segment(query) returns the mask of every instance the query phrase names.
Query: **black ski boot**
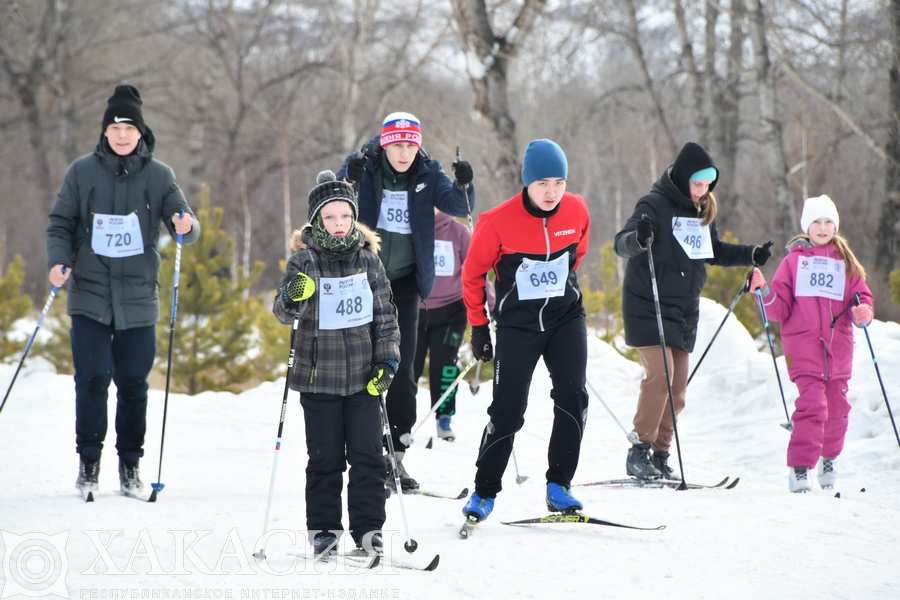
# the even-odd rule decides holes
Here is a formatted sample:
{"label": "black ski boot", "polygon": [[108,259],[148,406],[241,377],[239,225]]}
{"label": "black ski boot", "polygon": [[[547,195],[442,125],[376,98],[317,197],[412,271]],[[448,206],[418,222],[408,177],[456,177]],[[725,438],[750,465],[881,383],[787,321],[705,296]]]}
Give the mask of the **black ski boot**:
{"label": "black ski boot", "polygon": [[384,543],[382,533],[377,531],[364,534],[361,539],[356,542],[358,549],[370,554],[383,554]]}
{"label": "black ski boot", "polygon": [[336,536],[329,532],[318,532],[313,541],[313,550],[316,558],[320,558],[337,555],[338,551],[337,549],[338,541]]}
{"label": "black ski boot", "polygon": [[[395,451],[395,456],[399,473],[401,488],[404,493],[414,491],[419,489],[419,483],[408,474],[403,464],[403,459],[405,455],[405,451]],[[391,459],[389,454],[384,457],[387,471],[385,483],[386,488],[388,488],[392,491],[396,491],[396,485],[394,481]]]}
{"label": "black ski boot", "polygon": [[80,457],[79,474],[76,481],[76,488],[85,492],[98,490],[98,482],[100,461],[87,461]]}
{"label": "black ski boot", "polygon": [[662,475],[664,479],[676,481],[681,481],[682,479],[668,464],[667,460],[671,457],[669,452],[653,451],[651,458],[651,463]]}
{"label": "black ski boot", "polygon": [[660,471],[652,464],[650,457],[650,443],[635,444],[629,449],[626,462],[626,470],[629,475],[642,479],[659,479],[662,475]]}
{"label": "black ski boot", "polygon": [[130,465],[119,459],[119,472],[121,492],[125,494],[133,494],[138,492],[143,489],[143,484],[139,477],[139,468],[137,463]]}

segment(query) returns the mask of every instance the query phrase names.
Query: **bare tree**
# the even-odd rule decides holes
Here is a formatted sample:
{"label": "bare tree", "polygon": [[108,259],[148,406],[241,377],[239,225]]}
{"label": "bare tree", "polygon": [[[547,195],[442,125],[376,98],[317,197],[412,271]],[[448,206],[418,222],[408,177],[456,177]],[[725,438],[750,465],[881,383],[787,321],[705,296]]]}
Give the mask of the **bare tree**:
{"label": "bare tree", "polygon": [[508,75],[510,64],[534,26],[535,21],[543,12],[547,0],[525,0],[517,7],[510,7],[514,14],[512,24],[501,34],[496,32],[484,0],[452,0],[458,31],[466,58],[469,79],[476,96],[475,105],[476,113],[488,124],[490,133],[487,143],[486,165],[488,178],[494,181],[499,189],[518,189],[521,182],[519,173],[518,146],[516,135],[516,123],[510,108]]}
{"label": "bare tree", "polygon": [[772,231],[778,244],[783,246],[796,230],[798,216],[788,180],[788,170],[785,157],[780,116],[777,112],[775,77],[769,53],[765,16],[760,0],[745,0],[750,28],[750,36],[754,52],[754,62],[756,81],[756,92],[759,105],[759,118],[763,136],[763,143],[766,166],[774,191],[775,209],[773,217]]}
{"label": "bare tree", "polygon": [[890,0],[891,46],[892,50],[889,71],[889,119],[887,124],[888,134],[885,148],[888,158],[885,180],[885,195],[880,222],[877,234],[878,242],[878,251],[876,255],[876,265],[883,276],[887,277],[892,269],[897,268],[900,255],[900,0]]}
{"label": "bare tree", "polygon": [[3,2],[0,6],[0,48],[0,67],[8,80],[17,100],[26,124],[28,133],[28,145],[32,155],[33,181],[48,213],[52,205],[55,194],[50,164],[50,155],[44,136],[45,116],[39,101],[39,94],[44,87],[48,62],[53,59],[47,42],[57,38],[59,0],[45,0],[43,7],[35,23],[31,22],[28,15],[23,14],[17,2]]}

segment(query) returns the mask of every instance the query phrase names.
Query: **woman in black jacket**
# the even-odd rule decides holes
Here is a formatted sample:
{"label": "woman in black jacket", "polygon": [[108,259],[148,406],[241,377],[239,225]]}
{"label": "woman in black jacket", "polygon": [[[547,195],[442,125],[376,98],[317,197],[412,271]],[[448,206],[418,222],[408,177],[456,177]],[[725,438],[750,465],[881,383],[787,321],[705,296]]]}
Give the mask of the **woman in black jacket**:
{"label": "woman in black jacket", "polygon": [[694,348],[699,317],[699,297],[706,279],[706,263],[727,266],[763,266],[770,255],[769,245],[759,246],[720,242],[715,224],[717,205],[713,190],[718,180],[718,172],[711,157],[701,145],[689,141],[684,147],[673,164],[638,202],[632,215],[615,238],[615,250],[618,255],[628,259],[623,290],[623,313],[626,343],[639,350],[645,372],[633,425],[639,442],[629,449],[626,465],[627,474],[644,479],[679,478],[668,464],[669,450],[674,432],[674,424],[668,404],[668,390],[646,250],[652,249],[675,411],[676,415],[684,408],[690,353]]}

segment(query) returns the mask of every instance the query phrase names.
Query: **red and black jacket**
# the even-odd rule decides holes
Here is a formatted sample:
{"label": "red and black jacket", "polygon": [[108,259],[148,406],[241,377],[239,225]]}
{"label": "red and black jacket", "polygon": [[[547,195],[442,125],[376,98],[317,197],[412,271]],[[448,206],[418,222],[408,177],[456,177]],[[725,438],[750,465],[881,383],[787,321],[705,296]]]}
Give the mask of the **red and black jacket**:
{"label": "red and black jacket", "polygon": [[[494,315],[498,326],[511,326],[538,331],[544,331],[570,319],[583,316],[582,297],[575,272],[587,250],[589,237],[590,219],[586,204],[582,196],[566,192],[555,210],[545,212],[534,207],[524,191],[492,209],[480,214],[462,270],[464,299],[470,324],[474,326],[487,324],[488,320],[485,310],[485,276],[493,268],[496,278],[496,304]],[[568,252],[568,272],[564,295],[558,297],[520,300],[516,287],[516,273],[524,258],[542,261],[550,261],[558,258]]]}

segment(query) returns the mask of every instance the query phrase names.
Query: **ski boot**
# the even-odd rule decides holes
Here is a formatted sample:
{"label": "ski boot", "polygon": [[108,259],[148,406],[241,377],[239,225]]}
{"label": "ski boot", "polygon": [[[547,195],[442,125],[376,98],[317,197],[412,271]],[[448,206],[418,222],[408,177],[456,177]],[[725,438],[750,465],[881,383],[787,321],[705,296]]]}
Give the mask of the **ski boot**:
{"label": "ski boot", "polygon": [[468,517],[474,517],[477,522],[484,520],[490,515],[493,509],[495,500],[494,498],[482,498],[474,491],[461,512]]}
{"label": "ski boot", "polygon": [[682,478],[668,465],[668,459],[671,457],[669,452],[653,451],[651,458],[651,463],[662,475],[664,479],[675,481],[681,481]]}
{"label": "ski boot", "polygon": [[451,428],[451,419],[450,415],[440,415],[437,420],[437,438],[450,442],[455,441],[455,435]]}
{"label": "ski boot", "polygon": [[805,493],[811,491],[812,487],[808,476],[809,468],[804,466],[799,466],[797,467],[791,467],[789,475],[789,488],[792,493]]}
{"label": "ski boot", "polygon": [[824,489],[832,489],[836,482],[837,475],[835,465],[836,458],[831,458],[821,457],[818,464],[817,471],[817,479],[820,486]]}
{"label": "ski boot", "polygon": [[547,483],[546,504],[549,511],[571,514],[579,510],[584,509],[582,503],[572,496],[570,489],[555,483]]}
{"label": "ski boot", "polygon": [[85,493],[98,490],[98,483],[100,460],[92,461],[87,461],[80,457],[79,474],[76,481],[76,488]]}
{"label": "ski boot", "polygon": [[639,444],[633,444],[629,450],[626,461],[626,474],[642,479],[658,479],[663,475],[652,463],[650,457],[650,443],[641,443]]}
{"label": "ski boot", "polygon": [[139,477],[139,468],[137,462],[133,465],[129,465],[120,459],[119,462],[119,475],[121,488],[121,492],[128,495],[134,494],[143,489],[143,484]]}
{"label": "ski boot", "polygon": [[376,531],[365,534],[357,543],[357,548],[360,550],[369,554],[383,554],[384,545],[382,533],[377,531]]}
{"label": "ski boot", "polygon": [[338,541],[335,535],[327,531],[317,533],[313,541],[313,548],[314,554],[317,559],[336,556],[338,552],[337,547]]}

